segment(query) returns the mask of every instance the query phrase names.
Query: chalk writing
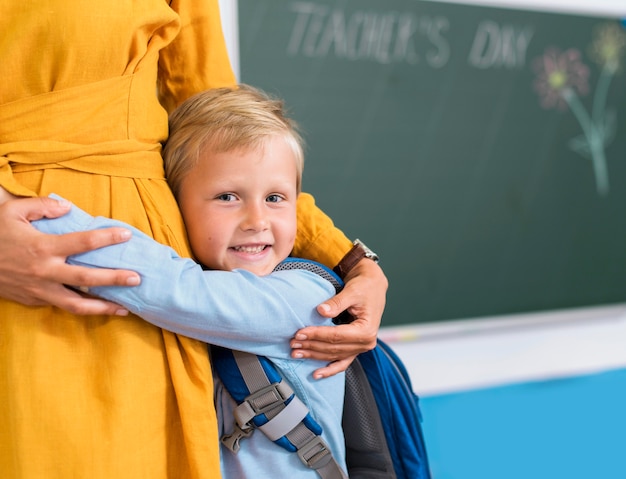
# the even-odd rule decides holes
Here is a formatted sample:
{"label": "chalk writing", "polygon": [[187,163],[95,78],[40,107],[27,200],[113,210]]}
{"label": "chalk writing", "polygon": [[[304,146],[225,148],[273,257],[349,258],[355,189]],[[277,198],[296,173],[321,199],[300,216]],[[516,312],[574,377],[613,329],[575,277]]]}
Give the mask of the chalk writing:
{"label": "chalk writing", "polygon": [[450,59],[450,47],[445,35],[450,26],[447,18],[440,16],[433,17],[417,15],[413,13],[358,11],[347,13],[341,9],[328,7],[311,2],[292,2],[289,7],[295,14],[295,19],[287,47],[287,53],[292,56],[299,55],[310,57],[326,57],[330,55],[351,61],[364,60],[374,61],[382,64],[401,63],[416,64],[424,60],[431,68],[442,68]]}
{"label": "chalk writing", "polygon": [[468,59],[469,64],[480,69],[496,68],[517,69],[523,68],[526,62],[526,55],[528,46],[534,34],[533,28],[529,26],[519,27],[512,25],[500,25],[492,21],[486,20],[478,24]]}

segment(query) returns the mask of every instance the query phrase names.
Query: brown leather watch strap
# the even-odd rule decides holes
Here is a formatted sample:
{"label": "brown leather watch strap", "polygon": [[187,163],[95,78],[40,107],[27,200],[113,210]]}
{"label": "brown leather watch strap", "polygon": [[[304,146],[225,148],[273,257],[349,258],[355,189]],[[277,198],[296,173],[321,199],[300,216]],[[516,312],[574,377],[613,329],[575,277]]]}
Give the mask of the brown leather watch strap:
{"label": "brown leather watch strap", "polygon": [[333,270],[340,278],[344,279],[350,270],[362,259],[366,257],[366,252],[362,246],[358,243],[353,246],[333,269]]}

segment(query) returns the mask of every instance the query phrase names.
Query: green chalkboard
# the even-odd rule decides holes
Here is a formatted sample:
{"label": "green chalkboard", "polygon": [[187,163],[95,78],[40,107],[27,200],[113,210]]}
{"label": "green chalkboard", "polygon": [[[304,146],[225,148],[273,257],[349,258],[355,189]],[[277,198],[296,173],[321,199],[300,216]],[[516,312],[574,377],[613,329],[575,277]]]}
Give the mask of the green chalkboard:
{"label": "green chalkboard", "polygon": [[308,144],[304,188],[350,237],[359,237],[379,253],[390,282],[385,325],[448,320],[624,302],[626,298],[626,29],[615,19],[409,0],[355,0],[329,1],[239,0],[241,80],[282,96],[302,128]]}

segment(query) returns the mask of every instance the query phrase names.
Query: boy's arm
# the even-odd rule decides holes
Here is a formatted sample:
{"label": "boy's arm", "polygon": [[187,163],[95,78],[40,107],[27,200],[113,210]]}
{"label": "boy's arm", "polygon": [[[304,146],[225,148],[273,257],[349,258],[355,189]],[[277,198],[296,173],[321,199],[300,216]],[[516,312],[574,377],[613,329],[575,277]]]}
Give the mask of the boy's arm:
{"label": "boy's arm", "polygon": [[280,356],[290,357],[289,340],[297,329],[324,320],[315,310],[316,306],[335,294],[332,285],[314,273],[300,270],[278,272],[263,278],[245,271],[205,271],[193,260],[179,257],[174,250],[157,242],[138,230],[121,222],[101,217],[95,218],[73,205],[69,214],[59,218],[34,221],[33,225],[42,232],[58,234],[115,226],[127,227],[134,234],[128,242],[72,256],[67,261],[75,265],[136,270],[141,276],[141,285],[134,287],[99,287],[89,289],[90,293],[118,303],[150,322],[165,329],[210,343],[260,354],[276,356],[276,343],[280,344]]}

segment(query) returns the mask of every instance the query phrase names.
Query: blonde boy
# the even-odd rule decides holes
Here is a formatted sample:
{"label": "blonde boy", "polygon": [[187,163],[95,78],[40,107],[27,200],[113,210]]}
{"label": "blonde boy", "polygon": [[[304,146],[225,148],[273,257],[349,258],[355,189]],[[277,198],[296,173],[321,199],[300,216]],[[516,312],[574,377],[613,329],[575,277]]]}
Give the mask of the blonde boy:
{"label": "blonde boy", "polygon": [[[141,285],[135,288],[101,287],[89,291],[120,304],[157,326],[213,344],[263,355],[270,358],[322,427],[322,436],[339,464],[345,471],[345,455],[341,422],[344,388],[343,373],[315,382],[312,373],[322,365],[319,361],[292,359],[289,341],[294,331],[310,324],[332,324],[317,313],[316,306],[335,294],[332,285],[314,273],[302,270],[272,271],[292,252],[296,233],[296,200],[300,192],[303,163],[302,143],[294,124],[284,114],[282,103],[253,88],[243,85],[236,89],[210,90],[189,99],[172,114],[170,121],[170,137],[164,151],[166,174],[182,211],[193,252],[206,271],[192,261],[179,258],[174,252],[135,230],[130,242],[75,256],[69,260],[76,264],[137,270],[142,276]],[[243,442],[238,455],[223,448],[221,456],[222,472],[225,479],[235,478],[318,477],[314,470],[306,468],[295,453],[288,452],[257,432]],[[94,218],[74,207],[68,216],[34,223],[42,231],[56,233],[112,226],[120,223],[104,218]],[[233,411],[236,404],[215,377],[215,395],[220,435],[232,432],[234,422]],[[211,287],[216,281],[229,286],[216,295]]]}

